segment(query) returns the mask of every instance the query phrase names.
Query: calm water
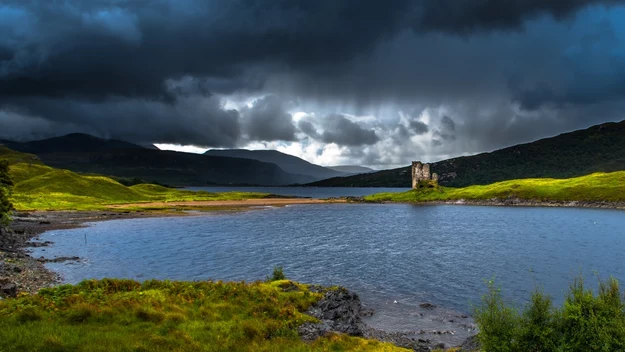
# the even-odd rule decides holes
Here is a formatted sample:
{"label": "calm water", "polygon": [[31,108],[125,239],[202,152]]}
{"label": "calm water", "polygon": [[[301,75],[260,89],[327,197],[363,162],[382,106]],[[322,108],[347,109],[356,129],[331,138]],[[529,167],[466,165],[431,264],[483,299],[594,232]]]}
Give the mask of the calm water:
{"label": "calm water", "polygon": [[187,190],[200,190],[210,192],[223,192],[232,191],[255,192],[267,193],[305,197],[319,198],[323,199],[332,197],[355,196],[363,196],[385,192],[401,192],[409,190],[411,188],[378,188],[356,187],[226,187],[223,186],[219,187],[188,187]]}
{"label": "calm water", "polygon": [[[230,280],[256,280],[265,278],[275,265],[282,265],[288,277],[301,282],[344,285],[359,292],[365,303],[379,311],[371,321],[389,329],[410,330],[415,326],[441,329],[441,325],[423,323],[418,303],[429,302],[457,312],[470,312],[470,302],[477,303],[484,290],[484,280],[495,277],[508,298],[518,304],[524,303],[537,282],[560,303],[573,276],[582,272],[590,277],[596,272],[605,277],[611,275],[625,282],[625,211],[563,208],[533,208],[507,207],[330,204],[293,206],[227,214],[179,218],[121,220],[96,223],[89,228],[49,232],[40,239],[56,242],[52,247],[33,249],[36,256],[79,256],[84,259],[78,263],[49,264],[50,268],[61,272],[69,283],[88,278],[117,277],[189,280],[217,279]],[[427,322],[445,321],[446,309],[432,315]]]}

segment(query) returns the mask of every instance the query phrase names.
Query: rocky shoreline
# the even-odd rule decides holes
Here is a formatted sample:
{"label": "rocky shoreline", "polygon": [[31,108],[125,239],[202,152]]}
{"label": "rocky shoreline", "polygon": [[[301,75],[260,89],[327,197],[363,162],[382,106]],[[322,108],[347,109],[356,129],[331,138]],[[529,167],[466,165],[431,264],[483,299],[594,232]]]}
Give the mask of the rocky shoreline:
{"label": "rocky shoreline", "polygon": [[494,198],[486,200],[475,200],[465,199],[442,201],[427,201],[409,202],[387,201],[373,201],[367,200],[363,197],[348,197],[348,201],[352,202],[374,204],[394,204],[431,205],[456,205],[479,206],[507,206],[530,207],[558,207],[581,208],[614,209],[625,210],[625,202],[591,201],[554,201],[532,200],[528,200],[512,197],[504,199]]}
{"label": "rocky shoreline", "polygon": [[44,263],[49,262],[75,261],[81,259],[77,257],[67,257],[47,259],[30,257],[27,247],[39,247],[49,245],[45,242],[31,242],[44,232],[52,230],[69,229],[83,227],[89,222],[122,219],[187,215],[184,213],[125,212],[83,211],[36,211],[34,212],[19,212],[14,215],[13,221],[7,230],[2,232],[0,239],[0,296],[15,296],[21,292],[30,293],[36,293],[39,289],[51,286],[60,282],[60,277],[55,273],[45,268]]}
{"label": "rocky shoreline", "polygon": [[[370,327],[363,321],[363,317],[373,314],[371,310],[364,309],[358,295],[344,288],[329,289],[320,301],[308,309],[307,314],[318,319],[320,323],[305,323],[299,327],[298,331],[304,340],[312,341],[321,336],[333,332],[368,338],[391,343],[397,346],[420,352],[426,352],[435,349],[444,349],[459,346],[452,346],[425,338],[416,337],[413,332],[390,332]],[[464,341],[457,352],[466,352],[479,350],[479,345],[475,336],[471,336]],[[318,290],[324,290],[320,286]],[[311,290],[315,291],[314,285]]]}

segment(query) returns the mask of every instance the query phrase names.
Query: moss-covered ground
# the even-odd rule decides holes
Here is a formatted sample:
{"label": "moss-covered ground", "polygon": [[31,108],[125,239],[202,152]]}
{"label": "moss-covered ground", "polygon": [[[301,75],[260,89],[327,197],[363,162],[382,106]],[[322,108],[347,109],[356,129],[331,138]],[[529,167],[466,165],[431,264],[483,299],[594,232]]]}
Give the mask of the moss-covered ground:
{"label": "moss-covered ground", "polygon": [[341,335],[322,337],[311,343],[301,341],[296,328],[301,324],[315,319],[302,313],[311,305],[322,297],[322,293],[311,292],[308,286],[285,280],[249,283],[237,282],[186,282],[148,281],[141,283],[132,280],[104,279],[84,281],[76,285],[66,285],[41,290],[37,295],[27,295],[0,301],[0,351],[408,351],[386,343]]}
{"label": "moss-covered ground", "polygon": [[370,201],[419,202],[436,201],[471,200],[477,201],[492,200],[503,200],[513,198],[530,201],[561,202],[577,201],[588,202],[625,202],[625,171],[608,173],[597,173],[580,177],[565,179],[549,179],[545,178],[533,179],[523,179],[499,182],[488,185],[469,186],[461,188],[439,187],[426,187],[405,192],[389,193],[380,193],[364,197]]}

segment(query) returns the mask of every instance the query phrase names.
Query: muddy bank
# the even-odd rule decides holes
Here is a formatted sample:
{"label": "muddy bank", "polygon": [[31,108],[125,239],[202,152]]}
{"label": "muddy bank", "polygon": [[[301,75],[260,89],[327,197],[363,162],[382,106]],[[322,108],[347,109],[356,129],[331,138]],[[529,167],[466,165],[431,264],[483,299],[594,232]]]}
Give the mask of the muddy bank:
{"label": "muddy bank", "polygon": [[[422,331],[411,331],[391,332],[373,328],[366,323],[363,318],[373,315],[374,311],[364,308],[357,294],[344,288],[329,289],[321,300],[308,309],[306,313],[318,319],[320,323],[305,323],[297,329],[304,340],[313,341],[317,338],[333,332],[368,338],[391,343],[397,346],[420,352],[430,351],[434,349],[443,349],[462,346],[461,351],[473,351],[479,349],[474,336],[470,336],[459,343],[450,342],[444,335],[453,335],[454,331],[434,331],[432,336],[423,336]],[[310,289],[315,291],[315,286]]]}
{"label": "muddy bank", "polygon": [[35,293],[40,289],[58,283],[60,279],[57,274],[46,269],[43,264],[47,262],[76,261],[78,257],[43,259],[30,257],[26,247],[37,246],[45,246],[50,243],[40,242],[30,242],[46,231],[83,227],[88,222],[122,219],[186,215],[183,213],[117,212],[87,211],[36,211],[34,212],[22,212],[16,213],[10,226],[0,237],[0,296],[12,296],[20,292]]}

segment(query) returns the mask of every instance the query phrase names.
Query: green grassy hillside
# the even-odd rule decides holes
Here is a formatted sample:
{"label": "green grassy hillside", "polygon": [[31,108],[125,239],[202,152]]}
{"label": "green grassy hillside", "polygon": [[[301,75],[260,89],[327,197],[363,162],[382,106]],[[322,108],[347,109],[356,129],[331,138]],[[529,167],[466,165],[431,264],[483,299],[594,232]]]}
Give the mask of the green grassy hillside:
{"label": "green grassy hillside", "polygon": [[625,171],[608,173],[596,173],[586,176],[567,179],[524,179],[499,182],[488,185],[479,185],[460,188],[441,187],[427,188],[395,193],[382,193],[371,195],[364,198],[371,201],[422,202],[430,201],[467,200],[502,200],[514,198],[537,201],[582,201],[597,202],[601,201],[614,202],[625,202]]}
{"label": "green grassy hillside", "polygon": [[[617,123],[607,123],[525,144],[518,145],[487,153],[450,159],[431,163],[431,170],[439,175],[441,185],[452,187],[462,187],[472,185],[483,185],[501,181],[526,178],[568,178],[586,175],[597,172],[625,171],[625,121]],[[346,177],[340,177],[312,183],[313,186],[350,187],[410,187],[411,167],[405,167]],[[419,155],[415,155],[414,159],[419,161]]]}
{"label": "green grassy hillside", "polygon": [[315,322],[313,318],[302,313],[321,298],[323,294],[310,291],[308,286],[285,280],[266,283],[218,282],[186,282],[148,281],[141,283],[129,280],[87,280],[75,286],[67,285],[41,290],[38,294],[0,301],[0,351],[408,351],[386,343],[341,335],[322,337],[311,343],[302,341],[296,328],[305,322]]}
{"label": "green grassy hillside", "polygon": [[43,165],[43,164],[38,157],[34,155],[21,152],[13,151],[15,150],[10,149],[4,145],[0,144],[0,159],[5,159],[11,164],[23,163],[27,164],[36,165]]}
{"label": "green grassy hillside", "polygon": [[101,176],[84,176],[71,171],[58,169],[43,165],[36,156],[13,151],[0,145],[0,159],[9,159],[10,167],[10,175],[14,183],[11,200],[17,210],[86,210],[103,209],[107,205],[128,203],[203,200],[231,200],[261,198],[268,196],[267,194],[257,193],[235,192],[217,193],[184,191],[150,184],[141,184],[128,187],[107,177]]}

